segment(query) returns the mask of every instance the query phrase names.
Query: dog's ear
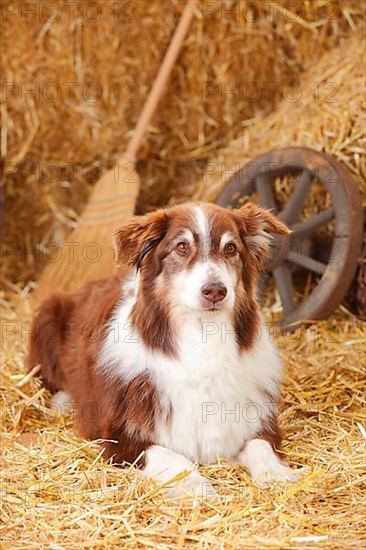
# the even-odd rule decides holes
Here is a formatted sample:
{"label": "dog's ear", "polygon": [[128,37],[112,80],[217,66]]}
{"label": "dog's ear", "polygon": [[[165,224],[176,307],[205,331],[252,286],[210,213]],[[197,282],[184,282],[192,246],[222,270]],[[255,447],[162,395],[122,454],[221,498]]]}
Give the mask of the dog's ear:
{"label": "dog's ear", "polygon": [[163,238],[167,230],[168,224],[168,216],[165,210],[159,210],[144,216],[135,216],[128,222],[114,232],[117,264],[125,266],[130,266],[134,265],[138,267],[143,259]]}
{"label": "dog's ear", "polygon": [[244,241],[253,257],[261,263],[268,253],[272,239],[272,234],[278,234],[287,235],[291,233],[288,227],[271,213],[271,212],[252,203],[247,203],[239,209],[233,211],[235,217],[237,222],[242,240]]}

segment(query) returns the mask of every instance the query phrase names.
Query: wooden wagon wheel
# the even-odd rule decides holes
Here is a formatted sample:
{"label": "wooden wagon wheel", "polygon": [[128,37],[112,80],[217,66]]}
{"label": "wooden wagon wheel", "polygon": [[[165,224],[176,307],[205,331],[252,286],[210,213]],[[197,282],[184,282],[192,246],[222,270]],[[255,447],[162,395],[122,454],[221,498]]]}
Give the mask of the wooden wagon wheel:
{"label": "wooden wagon wheel", "polygon": [[[276,238],[270,259],[265,267],[273,276],[282,303],[283,315],[279,322],[286,325],[309,319],[324,319],[341,303],[353,279],[361,250],[363,229],[363,216],[359,192],[349,172],[340,164],[329,156],[304,147],[289,147],[259,156],[246,165],[233,176],[219,196],[216,202],[223,206],[237,207],[241,197],[257,193],[259,204],[270,209],[291,228],[292,232],[290,236]],[[330,198],[330,202],[325,208],[306,219],[301,219],[305,202],[314,189],[314,182],[324,187]],[[295,300],[295,290],[293,282],[294,266],[312,273],[318,277],[312,290],[299,304]],[[335,223],[329,257],[315,254],[312,238],[317,230],[330,223],[333,219]],[[273,183],[279,178],[299,175],[292,193],[288,198],[281,210],[277,206],[277,199]]]}

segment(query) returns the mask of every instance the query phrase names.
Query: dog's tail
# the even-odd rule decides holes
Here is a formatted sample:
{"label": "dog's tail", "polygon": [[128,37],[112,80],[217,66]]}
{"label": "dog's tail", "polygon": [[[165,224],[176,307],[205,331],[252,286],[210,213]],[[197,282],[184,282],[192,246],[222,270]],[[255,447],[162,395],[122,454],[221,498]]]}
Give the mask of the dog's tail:
{"label": "dog's tail", "polygon": [[30,339],[29,353],[27,364],[29,370],[40,364],[40,375],[43,380],[44,384],[52,393],[63,389],[63,385],[64,379],[59,360],[63,345],[70,334],[70,328],[68,321],[73,304],[71,297],[65,293],[58,292],[51,295],[45,300],[39,306],[34,317]]}

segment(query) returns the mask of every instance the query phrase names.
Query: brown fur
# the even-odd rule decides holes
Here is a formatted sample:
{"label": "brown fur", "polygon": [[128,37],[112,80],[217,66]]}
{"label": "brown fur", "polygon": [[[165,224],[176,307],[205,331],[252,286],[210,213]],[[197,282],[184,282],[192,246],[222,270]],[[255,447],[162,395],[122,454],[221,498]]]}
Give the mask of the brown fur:
{"label": "brown fur", "polygon": [[274,451],[278,454],[281,450],[283,435],[281,430],[278,424],[277,416],[273,415],[268,422],[263,422],[261,431],[257,437],[264,440],[268,441],[271,445]]}
{"label": "brown fur", "polygon": [[36,314],[31,337],[28,363],[30,368],[37,364],[41,364],[41,375],[46,386],[52,391],[65,390],[70,394],[76,406],[76,419],[79,429],[83,436],[92,439],[118,440],[118,444],[105,442],[106,457],[114,456],[114,462],[119,463],[124,461],[131,463],[151,444],[153,436],[154,415],[159,414],[159,407],[154,389],[147,377],[140,376],[124,387],[118,380],[106,381],[101,372],[96,367],[97,359],[107,323],[115,306],[121,298],[121,287],[123,275],[121,275],[90,283],[74,293],[55,293],[42,303]]}

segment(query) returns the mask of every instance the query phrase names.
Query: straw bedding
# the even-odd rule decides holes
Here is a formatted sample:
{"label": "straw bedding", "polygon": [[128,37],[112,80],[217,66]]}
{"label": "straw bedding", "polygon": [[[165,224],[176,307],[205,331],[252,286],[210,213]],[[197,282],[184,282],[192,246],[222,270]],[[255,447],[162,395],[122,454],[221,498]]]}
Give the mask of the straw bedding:
{"label": "straw bedding", "polygon": [[[121,25],[102,1],[102,15],[97,27],[81,17],[64,17],[52,23],[42,20],[23,22],[17,12],[5,22],[3,66],[8,83],[59,81],[138,83],[139,103],[114,102],[110,95],[89,103],[77,91],[75,101],[52,102],[11,94],[1,106],[2,158],[5,162],[7,211],[6,242],[19,250],[6,258],[3,276],[6,292],[1,294],[2,344],[1,411],[1,548],[109,548],[230,548],[359,549],[366,545],[365,510],[366,479],[365,382],[365,325],[342,307],[328,320],[303,327],[293,335],[275,334],[286,366],[281,422],[286,434],[284,451],[291,464],[309,467],[301,484],[258,489],[240,466],[224,464],[199,468],[208,476],[221,496],[220,502],[171,500],[151,481],[143,480],[134,469],[121,471],[104,462],[97,444],[82,440],[73,429],[72,418],[53,414],[49,407],[49,397],[35,377],[25,375],[26,338],[32,307],[28,294],[34,278],[43,265],[42,249],[48,242],[61,239],[74,224],[102,167],[108,167],[124,147],[161,58],[182,7],[181,2],[139,2],[139,23]],[[139,168],[144,183],[138,209],[147,212],[156,205],[188,198],[212,199],[222,187],[222,162],[228,168],[272,147],[300,144],[328,151],[350,168],[365,200],[364,57],[362,34],[364,2],[347,0],[342,2],[318,2],[318,17],[314,16],[314,2],[265,2],[275,8],[271,19],[263,7],[254,25],[231,14],[223,21],[219,13],[197,18],[145,146]],[[227,90],[250,83],[282,82],[272,101],[250,103],[230,97],[224,102],[218,93],[202,98],[202,85],[212,79],[227,85]],[[283,102],[283,87],[294,81],[303,91],[301,102]],[[335,81],[337,103],[326,103],[322,85]],[[295,23],[278,6],[302,16]],[[320,100],[314,103],[313,82],[319,82]],[[45,171],[52,163],[58,175]],[[322,17],[332,9],[333,18]],[[208,160],[218,167],[214,174]]]}
{"label": "straw bedding", "polygon": [[300,330],[294,335],[276,335],[286,366],[286,377],[283,390],[284,402],[281,423],[286,433],[284,450],[287,458],[293,465],[305,465],[309,468],[301,484],[260,489],[251,482],[243,468],[227,464],[201,467],[202,471],[214,484],[221,497],[221,502],[173,501],[151,481],[143,480],[135,470],[123,471],[104,463],[98,445],[81,440],[72,428],[72,419],[53,415],[49,408],[49,397],[34,378],[25,377],[23,365],[25,346],[20,337],[28,327],[30,304],[20,296],[13,295],[11,301],[3,301],[2,312],[8,331],[20,331],[3,344],[2,409],[2,434],[1,535],[4,548],[50,548],[54,549],[101,548],[157,548],[161,549],[182,548],[244,549],[251,548],[305,548],[355,549],[364,547],[366,535],[365,520],[365,498],[366,484],[365,447],[364,360],[365,351],[364,325],[342,309],[331,319]]}

